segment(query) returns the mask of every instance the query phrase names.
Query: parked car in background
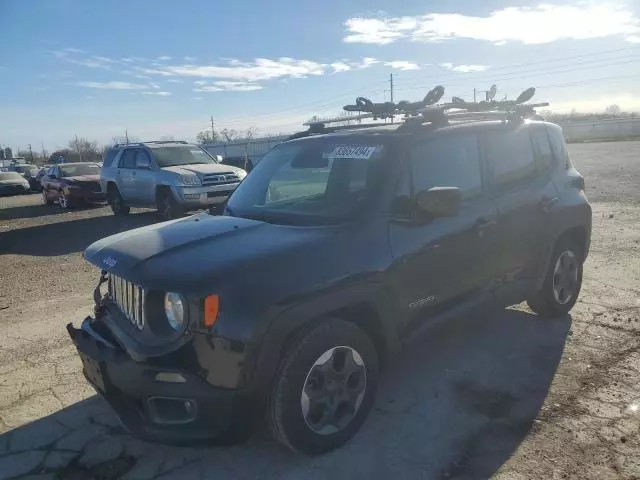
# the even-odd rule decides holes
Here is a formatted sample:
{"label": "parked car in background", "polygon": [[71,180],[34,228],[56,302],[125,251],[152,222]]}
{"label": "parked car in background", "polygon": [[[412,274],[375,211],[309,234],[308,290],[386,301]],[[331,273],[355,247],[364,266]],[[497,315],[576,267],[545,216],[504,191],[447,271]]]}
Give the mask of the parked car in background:
{"label": "parked car in background", "polygon": [[96,163],[81,162],[51,166],[41,180],[42,188],[42,199],[44,204],[49,205],[57,202],[61,209],[67,209],[78,204],[98,203],[106,201],[106,195],[101,189],[99,181],[100,177],[100,169]]}
{"label": "parked car in background", "polygon": [[0,172],[0,195],[13,195],[29,193],[30,189],[29,183],[20,173],[13,171],[8,172]]}
{"label": "parked car in background", "polygon": [[159,141],[116,145],[108,152],[101,171],[100,178],[102,188],[106,193],[114,215],[127,215],[132,207],[156,207],[166,220],[181,216],[186,211],[206,208],[213,209],[221,207],[229,196],[245,177],[246,173],[243,169],[222,164],[214,157],[199,146],[178,141]]}
{"label": "parked car in background", "polygon": [[35,191],[39,191],[39,185],[36,180],[36,176],[38,172],[39,167],[35,165],[31,164],[18,164],[14,165],[11,165],[8,170],[16,172],[22,175],[29,183],[30,189]]}

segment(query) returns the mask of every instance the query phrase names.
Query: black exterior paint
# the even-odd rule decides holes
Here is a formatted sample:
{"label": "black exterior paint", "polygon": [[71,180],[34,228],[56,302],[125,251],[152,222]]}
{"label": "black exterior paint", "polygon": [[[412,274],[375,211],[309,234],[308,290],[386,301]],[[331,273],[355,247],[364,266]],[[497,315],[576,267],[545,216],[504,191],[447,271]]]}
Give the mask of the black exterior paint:
{"label": "black exterior paint", "polygon": [[[399,133],[376,129],[369,134],[388,148],[385,181],[366,209],[349,222],[328,226],[300,226],[280,225],[229,216],[215,217],[203,214],[133,230],[100,240],[85,250],[85,258],[96,266],[155,292],[175,291],[189,298],[190,327],[185,332],[161,339],[137,331],[106,302],[98,307],[95,324],[107,327],[122,360],[152,372],[175,370],[195,379],[178,392],[173,384],[166,387],[166,395],[193,398],[223,397],[220,415],[238,414],[239,404],[253,412],[274,375],[288,338],[300,327],[328,315],[343,315],[363,325],[374,337],[383,359],[390,356],[415,329],[452,314],[487,303],[504,306],[525,300],[540,282],[555,240],[571,229],[583,232],[586,256],[591,232],[591,210],[583,191],[575,186],[578,175],[558,154],[552,171],[538,175],[530,185],[512,192],[496,192],[481,149],[483,197],[462,204],[457,216],[427,220],[393,214],[390,207],[406,163],[406,148],[416,141],[436,135],[450,135],[453,142],[457,132],[476,132],[481,139],[483,131],[508,129],[512,126],[497,121],[444,127],[433,131]],[[220,295],[220,314],[211,332],[201,327],[203,297],[213,293]],[[140,398],[146,395],[134,376],[112,375],[117,390]],[[170,433],[158,433],[143,415],[129,427],[139,435],[166,440]],[[96,340],[70,326],[70,332],[79,350],[92,357]],[[199,417],[192,438],[201,438],[203,422],[213,425],[209,436],[217,436],[222,428],[217,419]],[[541,122],[532,122],[523,128],[544,130],[556,136],[560,128]],[[109,378],[112,361],[100,356]],[[156,394],[164,387],[152,382],[148,387]],[[239,400],[232,410],[226,409],[230,398]],[[544,201],[548,197],[556,199],[548,208]],[[175,438],[190,436],[180,429]],[[121,417],[128,415],[113,402]]]}

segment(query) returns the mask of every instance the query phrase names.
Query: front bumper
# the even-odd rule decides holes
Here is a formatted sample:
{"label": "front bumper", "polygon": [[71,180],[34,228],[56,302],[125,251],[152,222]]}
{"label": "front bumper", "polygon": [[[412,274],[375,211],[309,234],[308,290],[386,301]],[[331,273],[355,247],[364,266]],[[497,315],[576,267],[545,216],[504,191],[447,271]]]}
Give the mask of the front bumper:
{"label": "front bumper", "polygon": [[27,193],[29,192],[29,187],[21,185],[2,185],[0,188],[0,195],[17,195]]}
{"label": "front bumper", "polygon": [[133,360],[116,342],[98,319],[87,317],[79,329],[67,324],[67,330],[83,363],[83,372],[87,380],[115,411],[124,427],[136,436],[146,440],[177,444],[186,444],[204,441],[237,439],[239,434],[244,437],[250,425],[249,403],[239,391],[213,387],[201,377],[192,372]]}
{"label": "front bumper", "polygon": [[67,189],[66,191],[68,196],[74,201],[80,201],[86,203],[101,203],[106,201],[106,194],[101,191],[96,191],[81,189]]}
{"label": "front bumper", "polygon": [[188,208],[202,208],[208,206],[214,206],[223,203],[231,194],[236,189],[240,182],[226,184],[207,186],[192,187],[180,186],[172,188],[176,201],[181,205]]}

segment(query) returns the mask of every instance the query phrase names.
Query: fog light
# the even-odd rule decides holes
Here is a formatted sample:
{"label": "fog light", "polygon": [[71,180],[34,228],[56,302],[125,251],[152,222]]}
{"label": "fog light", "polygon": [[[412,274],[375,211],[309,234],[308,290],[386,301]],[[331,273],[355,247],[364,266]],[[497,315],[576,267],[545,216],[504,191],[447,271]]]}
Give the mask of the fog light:
{"label": "fog light", "polygon": [[186,380],[181,374],[172,372],[160,372],[156,374],[155,379],[157,381],[169,383],[185,383]]}

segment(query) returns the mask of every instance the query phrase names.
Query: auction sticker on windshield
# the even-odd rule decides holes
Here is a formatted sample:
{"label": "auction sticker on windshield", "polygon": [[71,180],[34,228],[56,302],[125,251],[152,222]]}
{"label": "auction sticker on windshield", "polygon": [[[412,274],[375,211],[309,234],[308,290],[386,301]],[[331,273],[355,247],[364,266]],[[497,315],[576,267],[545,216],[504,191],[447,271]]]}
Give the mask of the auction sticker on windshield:
{"label": "auction sticker on windshield", "polygon": [[327,157],[337,159],[361,159],[365,160],[370,158],[380,147],[380,145],[373,146],[361,145],[337,145],[333,151],[327,154]]}

